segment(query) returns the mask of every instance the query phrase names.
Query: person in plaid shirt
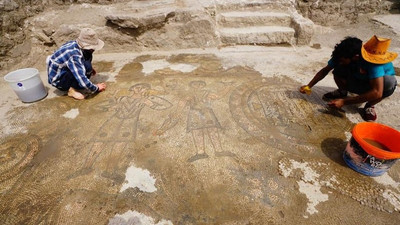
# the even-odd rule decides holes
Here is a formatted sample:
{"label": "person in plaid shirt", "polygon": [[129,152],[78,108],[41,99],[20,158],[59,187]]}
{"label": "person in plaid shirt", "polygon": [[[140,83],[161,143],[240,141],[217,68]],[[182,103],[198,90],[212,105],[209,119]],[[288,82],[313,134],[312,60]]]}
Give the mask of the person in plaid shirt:
{"label": "person in plaid shirt", "polygon": [[69,41],[63,45],[50,56],[47,59],[48,83],[62,91],[68,91],[68,96],[81,101],[85,96],[81,91],[86,90],[92,93],[104,91],[106,88],[106,83],[101,83],[95,84],[90,81],[90,77],[96,75],[96,71],[92,67],[92,55],[95,50],[99,50],[103,48],[104,42],[98,38],[96,33],[93,29],[85,28],[81,30],[79,37],[75,40]]}

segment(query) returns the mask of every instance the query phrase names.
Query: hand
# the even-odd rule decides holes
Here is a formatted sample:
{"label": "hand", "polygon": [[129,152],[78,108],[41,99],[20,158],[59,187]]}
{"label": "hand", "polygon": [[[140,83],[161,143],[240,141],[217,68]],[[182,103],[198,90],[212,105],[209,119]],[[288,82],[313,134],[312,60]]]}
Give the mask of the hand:
{"label": "hand", "polygon": [[309,94],[311,91],[310,87],[308,85],[304,85],[300,87],[299,90],[301,93],[305,94]]}
{"label": "hand", "polygon": [[344,99],[337,99],[330,101],[328,104],[329,107],[340,109],[341,108],[344,106]]}
{"label": "hand", "polygon": [[98,85],[97,83],[98,89],[99,87],[98,91],[101,92],[105,90],[106,88],[106,84],[104,83],[99,83]]}

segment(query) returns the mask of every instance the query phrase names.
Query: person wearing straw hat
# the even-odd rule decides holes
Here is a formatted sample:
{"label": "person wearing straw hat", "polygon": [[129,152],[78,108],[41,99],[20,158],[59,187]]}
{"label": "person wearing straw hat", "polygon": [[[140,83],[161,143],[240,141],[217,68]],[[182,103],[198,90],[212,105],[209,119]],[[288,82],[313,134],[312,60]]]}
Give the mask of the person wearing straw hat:
{"label": "person wearing straw hat", "polygon": [[[365,106],[360,111],[362,118],[366,121],[374,121],[378,118],[375,109],[375,105],[385,98],[393,94],[398,82],[395,77],[395,71],[392,62],[399,54],[388,51],[390,45],[391,39],[379,37],[375,35],[363,45],[361,41],[357,38],[351,37],[346,37],[343,41],[336,45],[327,66],[320,70],[308,84],[300,87],[300,92],[305,93],[312,87],[321,80],[333,69],[334,80],[338,88],[337,90],[327,93],[322,98],[329,101],[328,106],[335,108],[340,108],[345,105],[362,103],[366,102]],[[354,96],[348,96],[348,92],[358,94]]]}
{"label": "person wearing straw hat", "polygon": [[67,91],[69,96],[80,101],[86,97],[82,92],[86,90],[92,93],[104,91],[106,88],[106,84],[102,83],[94,84],[90,81],[90,77],[96,75],[96,71],[92,67],[92,55],[94,51],[102,49],[104,45],[104,42],[98,38],[96,32],[90,28],[85,28],[80,31],[79,37],[75,40],[69,41],[63,45],[50,56],[47,59],[48,83],[62,91]]}

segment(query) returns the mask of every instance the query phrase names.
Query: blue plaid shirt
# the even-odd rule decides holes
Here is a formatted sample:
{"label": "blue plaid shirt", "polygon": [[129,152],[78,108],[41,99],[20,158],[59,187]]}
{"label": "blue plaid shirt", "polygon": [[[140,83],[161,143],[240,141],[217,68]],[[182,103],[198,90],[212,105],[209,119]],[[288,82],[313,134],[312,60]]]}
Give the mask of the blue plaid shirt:
{"label": "blue plaid shirt", "polygon": [[62,76],[67,72],[66,68],[71,71],[73,75],[78,82],[79,86],[83,88],[88,89],[94,92],[98,91],[98,87],[89,80],[86,75],[86,70],[84,66],[83,59],[83,54],[79,46],[76,41],[69,41],[62,46],[55,52],[51,56],[49,60],[47,65],[48,73],[48,83],[56,87],[59,83]]}

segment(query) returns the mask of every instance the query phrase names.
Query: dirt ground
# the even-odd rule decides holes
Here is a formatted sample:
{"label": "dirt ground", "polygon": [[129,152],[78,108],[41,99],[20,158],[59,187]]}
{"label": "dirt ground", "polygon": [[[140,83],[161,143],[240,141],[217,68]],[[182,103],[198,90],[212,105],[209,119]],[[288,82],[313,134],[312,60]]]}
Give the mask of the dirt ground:
{"label": "dirt ground", "polygon": [[[363,105],[344,106],[344,113],[332,113],[321,98],[324,93],[336,88],[331,75],[317,85],[310,96],[298,93],[298,87],[308,82],[319,69],[326,65],[334,45],[346,36],[356,36],[365,41],[375,34],[392,38],[391,51],[400,52],[400,38],[390,26],[362,17],[359,23],[340,27],[318,27],[310,45],[285,47],[249,46],[140,52],[95,52],[94,67],[98,72],[94,82],[107,82],[107,90],[82,101],[73,100],[47,84],[44,61],[39,61],[28,66],[38,68],[48,92],[46,99],[32,103],[22,103],[5,81],[1,82],[0,95],[1,136],[0,144],[0,224],[316,224],[394,224],[400,220],[400,163],[396,164],[380,177],[368,177],[351,170],[343,161],[342,156],[354,125],[362,121],[357,109]],[[398,88],[394,94],[377,106],[378,122],[400,130],[400,92]],[[27,67],[22,61],[8,71],[0,71],[3,76],[13,69]],[[203,116],[209,119],[206,125],[195,118]],[[399,71],[399,58],[393,63]]]}

